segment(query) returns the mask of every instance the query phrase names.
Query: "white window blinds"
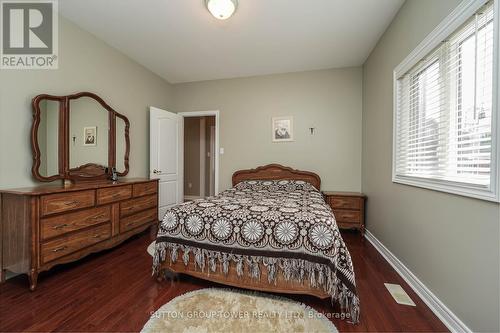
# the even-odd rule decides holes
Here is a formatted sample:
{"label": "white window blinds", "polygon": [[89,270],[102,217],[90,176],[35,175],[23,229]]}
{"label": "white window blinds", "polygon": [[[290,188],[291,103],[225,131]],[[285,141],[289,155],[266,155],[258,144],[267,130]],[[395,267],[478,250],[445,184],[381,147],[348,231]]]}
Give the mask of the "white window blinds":
{"label": "white window blinds", "polygon": [[492,158],[492,145],[494,34],[494,11],[493,0],[482,7],[459,28],[431,52],[404,74],[397,76],[396,92],[394,173],[396,177],[422,179],[460,184],[481,188],[489,188],[491,184]]}

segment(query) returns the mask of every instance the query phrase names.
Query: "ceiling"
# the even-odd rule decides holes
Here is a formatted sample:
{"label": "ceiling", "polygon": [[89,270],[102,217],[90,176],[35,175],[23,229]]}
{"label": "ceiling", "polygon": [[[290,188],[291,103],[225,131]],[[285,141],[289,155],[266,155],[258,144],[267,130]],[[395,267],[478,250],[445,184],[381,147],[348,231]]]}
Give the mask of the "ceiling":
{"label": "ceiling", "polygon": [[220,21],[211,16],[202,0],[59,0],[60,11],[62,15],[172,83],[240,77],[362,65],[404,1],[400,0],[240,0],[236,13],[228,20]]}

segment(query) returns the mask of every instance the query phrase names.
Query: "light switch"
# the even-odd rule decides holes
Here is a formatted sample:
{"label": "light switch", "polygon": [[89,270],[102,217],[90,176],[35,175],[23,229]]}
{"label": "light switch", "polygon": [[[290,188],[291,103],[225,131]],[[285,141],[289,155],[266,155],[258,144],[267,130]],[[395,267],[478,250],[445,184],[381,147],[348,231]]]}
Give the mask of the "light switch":
{"label": "light switch", "polygon": [[221,147],[220,150],[220,155],[223,155],[224,153],[224,148]]}

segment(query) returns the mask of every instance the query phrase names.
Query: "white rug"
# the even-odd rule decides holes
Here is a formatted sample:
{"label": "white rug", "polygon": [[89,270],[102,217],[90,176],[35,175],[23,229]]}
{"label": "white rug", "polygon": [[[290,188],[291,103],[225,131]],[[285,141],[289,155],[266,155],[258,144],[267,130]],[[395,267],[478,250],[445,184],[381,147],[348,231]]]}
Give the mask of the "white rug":
{"label": "white rug", "polygon": [[153,258],[155,251],[155,241],[154,241],[148,246],[147,250],[148,254],[152,256]]}
{"label": "white rug", "polygon": [[226,289],[211,288],[198,290],[184,294],[173,299],[153,314],[141,331],[146,333],[157,332],[208,333],[219,332],[249,332],[253,333],[268,332],[283,332],[287,333],[298,332],[310,333],[317,332],[338,332],[335,326],[322,314],[304,304],[281,297],[260,293]]}

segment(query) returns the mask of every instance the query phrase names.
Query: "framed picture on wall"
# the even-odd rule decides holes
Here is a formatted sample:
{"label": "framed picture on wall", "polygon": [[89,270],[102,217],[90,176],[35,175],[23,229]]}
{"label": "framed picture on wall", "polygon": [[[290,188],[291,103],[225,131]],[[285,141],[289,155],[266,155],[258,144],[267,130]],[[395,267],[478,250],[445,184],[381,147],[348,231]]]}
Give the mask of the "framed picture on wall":
{"label": "framed picture on wall", "polygon": [[286,142],[293,141],[293,116],[283,116],[281,117],[272,117],[272,142]]}
{"label": "framed picture on wall", "polygon": [[95,127],[84,127],[84,136],[83,145],[86,146],[96,146],[97,142],[97,127],[93,126]]}

